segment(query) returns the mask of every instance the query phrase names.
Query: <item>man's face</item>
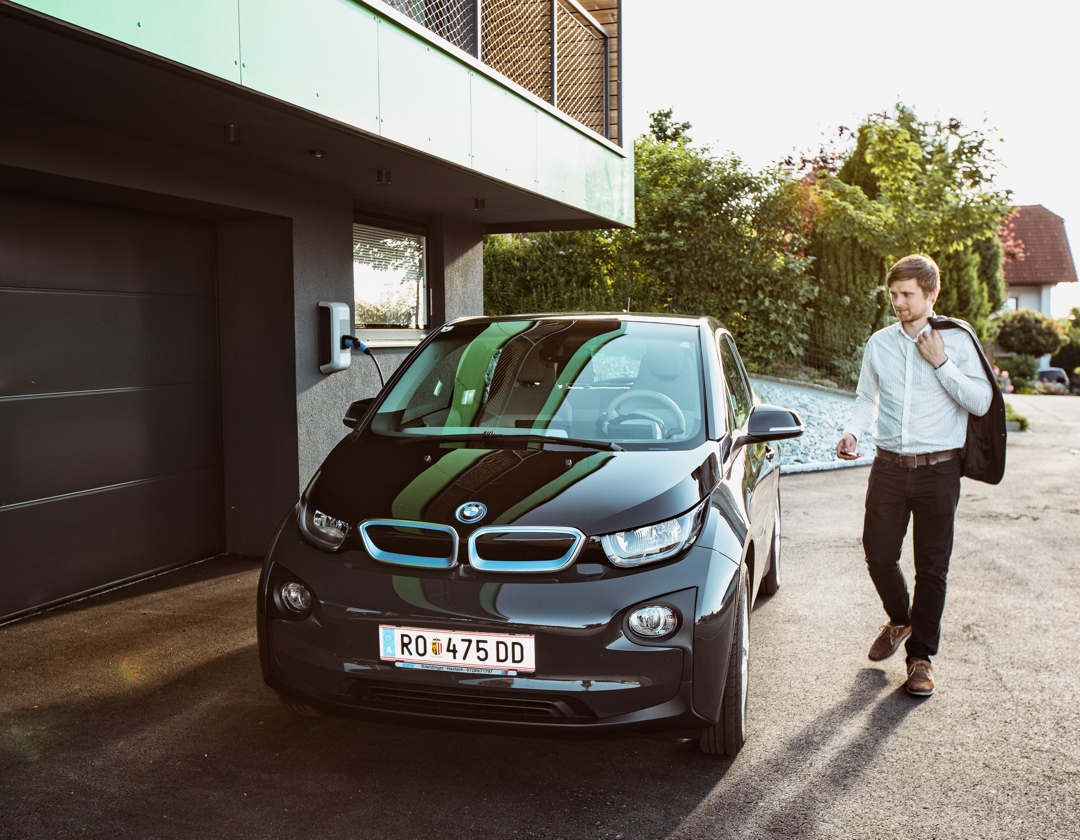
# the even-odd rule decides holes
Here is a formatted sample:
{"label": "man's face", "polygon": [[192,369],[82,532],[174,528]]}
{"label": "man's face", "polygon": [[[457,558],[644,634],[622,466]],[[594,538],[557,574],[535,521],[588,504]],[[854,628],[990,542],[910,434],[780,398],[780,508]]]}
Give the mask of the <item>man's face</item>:
{"label": "man's face", "polygon": [[889,285],[889,293],[894,311],[901,324],[910,323],[915,323],[928,317],[932,311],[933,304],[937,296],[937,291],[927,295],[920,287],[914,278],[893,280]]}

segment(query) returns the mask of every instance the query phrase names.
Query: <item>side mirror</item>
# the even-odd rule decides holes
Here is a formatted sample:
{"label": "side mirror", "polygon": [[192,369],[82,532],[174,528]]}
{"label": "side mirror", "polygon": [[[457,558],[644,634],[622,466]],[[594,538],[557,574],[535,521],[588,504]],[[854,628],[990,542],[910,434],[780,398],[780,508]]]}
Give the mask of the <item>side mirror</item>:
{"label": "side mirror", "polygon": [[367,398],[361,400],[355,401],[350,405],[343,419],[343,424],[350,428],[356,428],[359,423],[365,415],[370,407],[374,398]]}
{"label": "side mirror", "polygon": [[753,407],[748,418],[746,434],[739,436],[734,443],[734,448],[753,443],[771,442],[798,437],[804,433],[805,425],[797,413],[789,409],[769,404],[761,404]]}

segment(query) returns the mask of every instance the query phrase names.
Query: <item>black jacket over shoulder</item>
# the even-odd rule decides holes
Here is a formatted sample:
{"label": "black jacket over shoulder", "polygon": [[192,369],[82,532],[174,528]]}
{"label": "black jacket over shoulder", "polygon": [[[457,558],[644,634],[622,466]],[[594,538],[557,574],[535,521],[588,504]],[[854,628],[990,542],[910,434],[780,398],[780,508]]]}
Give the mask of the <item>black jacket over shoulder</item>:
{"label": "black jacket over shoulder", "polygon": [[934,329],[962,329],[969,335],[977,351],[985,373],[992,387],[992,399],[988,411],[980,417],[969,413],[966,440],[961,454],[962,474],[967,477],[990,484],[998,484],[1002,479],[1005,468],[1007,438],[1004,399],[991,366],[972,327],[966,321],[947,317],[935,316],[928,319]]}

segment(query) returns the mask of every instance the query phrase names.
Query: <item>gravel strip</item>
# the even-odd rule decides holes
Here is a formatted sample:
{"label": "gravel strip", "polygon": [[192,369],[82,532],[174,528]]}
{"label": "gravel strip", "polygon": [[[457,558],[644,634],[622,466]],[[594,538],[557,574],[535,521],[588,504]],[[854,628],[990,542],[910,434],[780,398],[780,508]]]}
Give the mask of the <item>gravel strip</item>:
{"label": "gravel strip", "polygon": [[807,472],[868,465],[872,463],[872,447],[863,447],[864,456],[856,461],[840,461],[835,454],[835,447],[843,433],[843,428],[854,403],[854,395],[846,392],[765,377],[751,377],[753,386],[764,402],[786,407],[798,412],[807,429],[800,438],[780,442],[781,464],[785,473]]}

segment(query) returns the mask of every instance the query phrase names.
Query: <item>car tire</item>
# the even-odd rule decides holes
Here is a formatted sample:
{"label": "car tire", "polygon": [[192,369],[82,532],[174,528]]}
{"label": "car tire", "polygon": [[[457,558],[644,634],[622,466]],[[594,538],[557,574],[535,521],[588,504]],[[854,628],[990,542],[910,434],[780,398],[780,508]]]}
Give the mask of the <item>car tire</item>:
{"label": "car tire", "polygon": [[279,694],[278,696],[281,702],[288,710],[297,715],[305,717],[317,717],[321,716],[321,712],[313,706],[307,703]]}
{"label": "car tire", "polygon": [[766,595],[774,595],[780,587],[781,565],[781,511],[780,498],[778,493],[775,505],[773,537],[771,543],[769,557],[769,569],[761,584]]}
{"label": "car tire", "polygon": [[741,569],[737,596],[731,647],[719,721],[715,725],[702,729],[699,739],[699,747],[703,752],[715,755],[735,756],[744,745],[746,736],[746,717],[748,678],[749,618],[746,568]]}

